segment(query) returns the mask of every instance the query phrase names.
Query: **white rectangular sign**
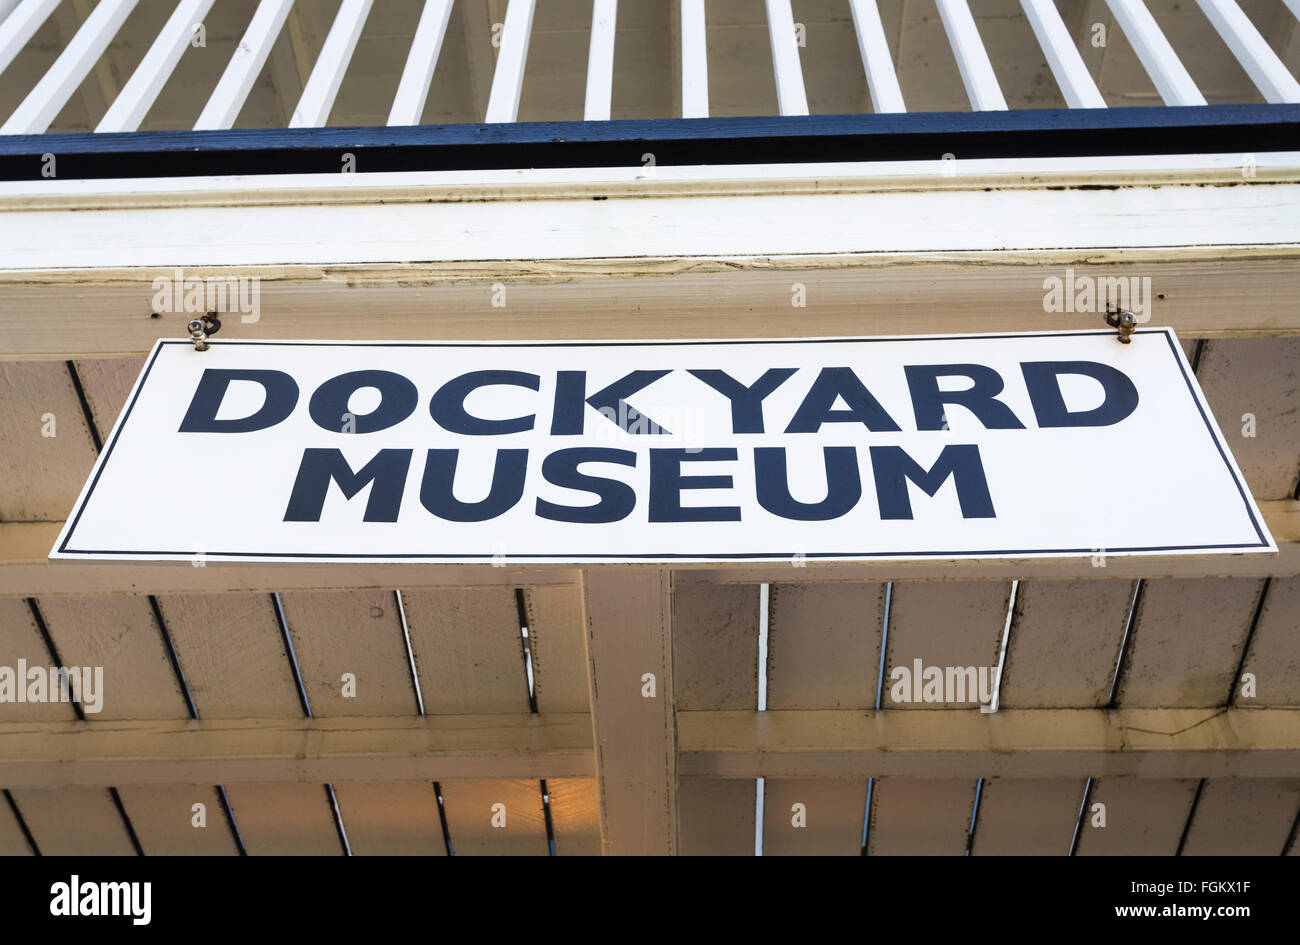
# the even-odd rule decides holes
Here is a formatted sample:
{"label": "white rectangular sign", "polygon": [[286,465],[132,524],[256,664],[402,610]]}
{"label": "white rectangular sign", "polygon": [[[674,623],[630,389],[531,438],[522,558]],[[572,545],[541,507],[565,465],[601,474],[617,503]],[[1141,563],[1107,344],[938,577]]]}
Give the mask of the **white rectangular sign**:
{"label": "white rectangular sign", "polygon": [[1276,549],[1171,330],[1143,327],[1126,346],[1111,331],[799,340],[487,343],[214,341],[205,353],[178,339],[157,343],[50,557],[211,561],[646,562],[899,558],[970,558],[1268,552]]}

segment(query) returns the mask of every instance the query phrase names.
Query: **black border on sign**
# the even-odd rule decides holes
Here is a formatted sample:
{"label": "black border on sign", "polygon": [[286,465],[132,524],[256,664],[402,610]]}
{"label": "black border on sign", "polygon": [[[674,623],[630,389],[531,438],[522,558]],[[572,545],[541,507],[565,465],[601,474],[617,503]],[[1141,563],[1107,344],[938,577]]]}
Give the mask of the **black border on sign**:
{"label": "black border on sign", "polygon": [[[209,341],[216,346],[388,347],[462,348],[497,347],[610,347],[848,343],[872,343],[929,340],[989,340],[1096,335],[1105,331],[1063,331],[993,334],[896,336],[876,338],[810,338],[743,340],[677,340],[537,342],[397,342]],[[253,552],[88,550],[68,548],[69,542],[163,347],[171,345],[191,345],[189,340],[160,340],[136,385],[130,401],[117,424],[57,551],[69,555],[154,557],[159,556],[247,559],[299,559],[440,561],[492,560],[496,555],[467,553],[403,553]],[[1259,539],[1257,543],[1151,546],[1138,546],[1104,549],[1111,555],[1147,552],[1180,552],[1244,550],[1270,547],[1240,475],[1232,463],[1197,393],[1171,331],[1166,328],[1136,329],[1135,334],[1158,334],[1164,336],[1195,406],[1232,479]],[[861,560],[877,558],[915,559],[934,558],[944,559],[1001,557],[1089,555],[1097,550],[1092,548],[1057,549],[984,549],[972,551],[944,551],[808,552],[802,556],[812,559]],[[517,562],[535,559],[610,561],[644,560],[648,562],[678,560],[700,561],[785,560],[790,554],[767,552],[712,554],[545,554],[520,552],[507,556]]]}

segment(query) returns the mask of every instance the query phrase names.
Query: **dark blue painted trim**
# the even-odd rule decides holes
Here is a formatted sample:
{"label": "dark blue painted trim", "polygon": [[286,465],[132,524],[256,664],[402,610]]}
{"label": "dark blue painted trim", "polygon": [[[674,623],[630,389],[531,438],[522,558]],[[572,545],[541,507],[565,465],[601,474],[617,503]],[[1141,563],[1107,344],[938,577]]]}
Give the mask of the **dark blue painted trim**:
{"label": "dark blue painted trim", "polygon": [[1300,105],[1284,104],[980,112],[836,115],[389,127],[55,134],[0,137],[0,180],[42,180],[42,155],[55,154],[59,179],[174,177],[234,174],[340,173],[343,153],[353,153],[357,172],[639,166],[649,151],[659,166],[937,159],[947,152],[964,159],[1194,153],[1253,153],[1300,149]]}

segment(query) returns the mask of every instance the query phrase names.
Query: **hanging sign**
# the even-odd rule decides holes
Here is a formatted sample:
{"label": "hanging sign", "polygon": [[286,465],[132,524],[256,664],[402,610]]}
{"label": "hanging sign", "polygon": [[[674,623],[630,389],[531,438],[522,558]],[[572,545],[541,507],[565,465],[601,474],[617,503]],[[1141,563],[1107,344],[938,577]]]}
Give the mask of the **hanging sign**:
{"label": "hanging sign", "polygon": [[1277,550],[1171,330],[1143,327],[1126,346],[1111,331],[799,340],[464,343],[218,341],[202,352],[183,339],[158,341],[50,557],[200,561],[655,562],[765,560],[971,558],[1268,552]]}

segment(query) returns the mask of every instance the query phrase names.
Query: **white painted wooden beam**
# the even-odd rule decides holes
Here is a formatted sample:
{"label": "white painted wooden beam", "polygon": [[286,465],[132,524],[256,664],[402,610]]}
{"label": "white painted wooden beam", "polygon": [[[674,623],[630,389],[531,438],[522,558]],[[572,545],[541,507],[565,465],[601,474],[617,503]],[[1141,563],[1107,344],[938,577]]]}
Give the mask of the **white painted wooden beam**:
{"label": "white painted wooden beam", "polygon": [[1054,0],[1019,0],[1050,68],[1070,108],[1106,108],[1106,103],[1090,74],[1056,7]]}
{"label": "white painted wooden beam", "polygon": [[232,127],[263,67],[293,5],[293,0],[261,0],[249,24],[227,66],[194,126],[196,130],[228,129]]}
{"label": "white painted wooden beam", "polygon": [[[1225,709],[1005,709],[992,716],[971,709],[885,710],[684,711],[677,714],[680,736],[678,769],[683,777],[743,778],[924,777],[1082,778],[1103,770],[1108,778],[1292,778],[1300,760],[1300,708]],[[592,777],[598,765],[587,713],[318,718],[309,720],[255,718],[185,722],[107,720],[0,723],[0,767],[8,788],[168,784],[304,783],[485,778]],[[657,796],[633,845],[645,848],[664,834]]]}
{"label": "white painted wooden beam", "polygon": [[485,119],[486,123],[513,122],[517,119],[535,8],[535,0],[509,0],[500,42]]}
{"label": "white painted wooden beam", "polygon": [[1008,107],[1003,96],[984,45],[966,0],[935,0],[972,108],[977,111],[1004,110]]}
{"label": "white painted wooden beam", "polygon": [[1197,0],[1198,5],[1248,74],[1268,103],[1300,103],[1300,85],[1234,0]]}
{"label": "white painted wooden beam", "polygon": [[4,17],[0,25],[0,74],[4,71],[59,4],[60,0],[23,0],[21,6]]}
{"label": "white painted wooden beam", "polygon": [[584,111],[584,120],[592,121],[609,120],[611,112],[617,6],[617,0],[594,0],[588,62]]}
{"label": "white painted wooden beam", "polygon": [[37,134],[44,133],[90,71],[139,0],[103,0],[89,15],[53,64],[0,129],[0,134]]}
{"label": "white painted wooden beam", "polygon": [[1107,777],[1152,779],[1202,777],[1244,779],[1293,777],[1300,760],[1300,709],[1005,709],[989,716],[972,709],[855,711],[679,712],[681,777],[753,778],[980,777],[1033,778],[1089,777],[1103,771]]}
{"label": "white painted wooden beam", "polygon": [[388,126],[419,125],[452,10],[452,0],[426,0],[408,55],[387,122]]}
{"label": "white painted wooden beam", "polygon": [[0,0],[0,24],[18,7],[20,0]]}
{"label": "white painted wooden beam", "polygon": [[771,50],[779,109],[781,115],[808,115],[809,110],[800,61],[793,16],[790,0],[765,0]]}
{"label": "white painted wooden beam", "polygon": [[1175,52],[1142,0],[1105,0],[1124,34],[1131,44],[1165,104],[1171,106],[1191,106],[1208,104]]}
{"label": "white painted wooden beam", "polygon": [[680,0],[681,94],[682,105],[681,114],[683,118],[700,118],[709,116],[708,76],[705,9],[704,0]]}
{"label": "white painted wooden beam", "polygon": [[879,12],[876,0],[849,0],[860,52],[874,111],[878,113],[906,112],[906,108]]}
{"label": "white painted wooden beam", "polygon": [[344,76],[372,5],[372,0],[344,0],[339,8],[321,51],[289,123],[289,127],[322,127],[326,125]]}
{"label": "white painted wooden beam", "polygon": [[150,48],[124,87],[111,104],[95,129],[96,133],[136,131],[164,87],[205,16],[213,5],[214,0],[181,0],[158,34]]}
{"label": "white painted wooden beam", "polygon": [[673,855],[677,846],[677,750],[671,633],[671,575],[666,569],[592,569],[584,572],[584,600],[590,696],[599,785],[602,851],[607,855]]}
{"label": "white painted wooden beam", "polygon": [[590,717],[587,713],[515,714],[305,719],[245,719],[174,722],[97,720],[90,722],[0,724],[0,767],[9,788],[109,784],[211,784],[479,779],[589,777],[595,773]]}

